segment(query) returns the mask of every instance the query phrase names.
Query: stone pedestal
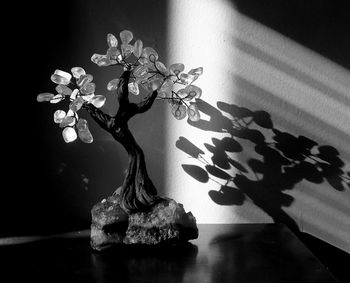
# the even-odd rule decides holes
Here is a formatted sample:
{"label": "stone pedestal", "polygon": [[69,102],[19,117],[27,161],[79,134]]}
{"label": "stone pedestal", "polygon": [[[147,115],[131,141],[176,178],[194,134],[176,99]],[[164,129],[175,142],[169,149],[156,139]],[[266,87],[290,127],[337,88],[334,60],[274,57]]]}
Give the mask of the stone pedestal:
{"label": "stone pedestal", "polygon": [[198,237],[198,231],[195,219],[191,212],[186,213],[182,204],[176,202],[175,200],[167,198],[162,198],[152,207],[146,212],[126,213],[120,206],[120,199],[119,195],[113,195],[95,205],[92,210],[91,239],[91,247],[96,250],[100,251],[119,244],[136,244],[151,245],[168,244],[187,241]]}

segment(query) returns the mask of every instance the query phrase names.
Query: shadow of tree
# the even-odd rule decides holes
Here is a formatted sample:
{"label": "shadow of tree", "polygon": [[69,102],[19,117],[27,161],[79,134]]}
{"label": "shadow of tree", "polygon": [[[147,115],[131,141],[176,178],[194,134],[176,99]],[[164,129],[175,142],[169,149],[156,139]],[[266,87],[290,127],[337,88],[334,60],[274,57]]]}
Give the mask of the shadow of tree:
{"label": "shadow of tree", "polygon": [[[220,139],[212,138],[212,144],[204,143],[204,147],[212,154],[210,162],[204,158],[204,151],[184,137],[180,137],[176,143],[176,147],[200,162],[200,166],[192,164],[183,164],[182,166],[185,172],[200,182],[205,183],[211,180],[219,184],[221,189],[208,191],[210,198],[219,205],[242,205],[248,196],[256,205],[264,211],[277,223],[284,223],[295,231],[299,230],[296,222],[281,208],[290,206],[295,199],[285,191],[292,189],[303,180],[318,184],[326,181],[334,190],[343,191],[350,186],[350,172],[344,172],[343,168],[345,164],[339,157],[339,153],[334,147],[327,145],[320,145],[316,142],[304,136],[297,136],[274,128],[270,115],[264,111],[252,111],[246,108],[222,102],[217,102],[217,108],[199,99],[197,101],[198,109],[209,117],[209,120],[201,120],[197,122],[187,121],[193,126],[204,131],[210,131],[218,133],[224,133],[228,135]],[[253,146],[255,151],[261,158],[249,158],[245,165],[231,157],[245,151],[240,142],[244,140],[249,141]],[[233,168],[237,172],[233,175],[226,170]]]}

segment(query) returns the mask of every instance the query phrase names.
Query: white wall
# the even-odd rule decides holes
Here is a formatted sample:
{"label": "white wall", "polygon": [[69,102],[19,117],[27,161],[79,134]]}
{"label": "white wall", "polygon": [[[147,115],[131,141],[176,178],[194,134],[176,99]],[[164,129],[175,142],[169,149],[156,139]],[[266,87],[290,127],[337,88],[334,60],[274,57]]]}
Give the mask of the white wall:
{"label": "white wall", "polygon": [[[228,1],[195,0],[185,1],[170,1],[168,16],[168,63],[179,62],[185,63],[186,70],[200,66],[204,66],[204,74],[195,84],[203,89],[202,100],[218,109],[217,101],[246,108],[253,112],[259,110],[266,111],[271,117],[274,129],[287,133],[295,137],[304,136],[317,143],[311,150],[315,154],[325,145],[334,147],[339,153],[338,157],[345,165],[338,168],[345,173],[350,171],[350,152],[348,146],[350,139],[350,94],[349,71],[285,37],[238,13]],[[273,187],[271,179],[266,180],[269,173],[280,170],[280,178],[285,173],[282,167],[276,169],[267,156],[257,153],[257,144],[246,138],[234,137],[244,149],[240,152],[227,154],[246,168],[248,172],[243,174],[247,178],[249,186],[245,186],[238,182],[229,182],[232,191],[242,198],[232,205],[218,205],[208,196],[209,191],[219,191],[227,180],[214,177],[204,184],[183,170],[182,164],[194,165],[205,168],[203,163],[193,158],[175,146],[180,136],[184,137],[203,151],[205,159],[210,162],[213,155],[203,144],[213,145],[212,138],[232,137],[229,133],[208,131],[190,125],[184,121],[178,121],[169,115],[168,120],[166,145],[170,146],[167,157],[166,184],[168,195],[183,203],[186,209],[193,212],[199,223],[235,223],[285,221],[292,226],[296,224],[299,228],[349,252],[350,248],[350,209],[348,205],[350,198],[349,186],[342,191],[336,190],[334,185],[329,184],[325,175],[301,173],[308,177],[301,178],[288,189],[288,184],[279,181],[280,187]],[[255,124],[254,128],[264,136],[266,142],[273,142],[273,131]],[[255,174],[248,162],[252,159],[260,160],[264,173]],[[234,178],[239,171],[232,166],[223,170]],[[226,118],[233,118],[226,112],[220,111]],[[208,121],[210,117],[204,114],[201,119]],[[312,179],[316,176],[322,180]]]}

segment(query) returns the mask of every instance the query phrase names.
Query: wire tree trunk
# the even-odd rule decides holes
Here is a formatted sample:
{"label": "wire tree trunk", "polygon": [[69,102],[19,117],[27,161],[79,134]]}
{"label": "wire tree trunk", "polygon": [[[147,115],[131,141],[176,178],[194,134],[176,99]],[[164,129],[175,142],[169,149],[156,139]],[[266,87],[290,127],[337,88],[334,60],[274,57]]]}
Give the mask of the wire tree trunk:
{"label": "wire tree trunk", "polygon": [[116,91],[119,104],[119,108],[115,116],[111,116],[105,113],[91,104],[87,104],[84,106],[94,120],[104,129],[112,135],[114,139],[120,143],[127,150],[129,162],[121,192],[121,205],[123,209],[129,212],[146,210],[159,199],[156,189],[148,175],[143,151],[136,141],[128,127],[128,120],[137,114],[142,113],[150,109],[157,96],[157,90],[149,95],[147,99],[137,104],[129,102],[128,84],[130,76],[130,70],[125,71],[120,78],[118,87]]}

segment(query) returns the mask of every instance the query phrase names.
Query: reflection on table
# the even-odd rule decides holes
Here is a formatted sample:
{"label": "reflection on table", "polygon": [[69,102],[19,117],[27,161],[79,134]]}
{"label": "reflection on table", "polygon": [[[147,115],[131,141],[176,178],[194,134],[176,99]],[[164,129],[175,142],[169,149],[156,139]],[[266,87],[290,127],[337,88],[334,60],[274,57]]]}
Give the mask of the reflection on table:
{"label": "reflection on table", "polygon": [[33,282],[98,282],[102,283],[111,282],[159,282],[176,283],[187,282],[191,283],[244,282],[308,282],[337,282],[327,270],[295,236],[292,232],[283,225],[273,224],[236,224],[224,225],[218,224],[206,225],[199,225],[199,239],[179,245],[159,246],[155,247],[135,246],[119,246],[104,252],[93,252],[89,245],[89,231],[83,231],[49,237],[22,238],[0,239],[0,251],[2,278],[8,278],[4,282],[21,282],[33,280]]}

